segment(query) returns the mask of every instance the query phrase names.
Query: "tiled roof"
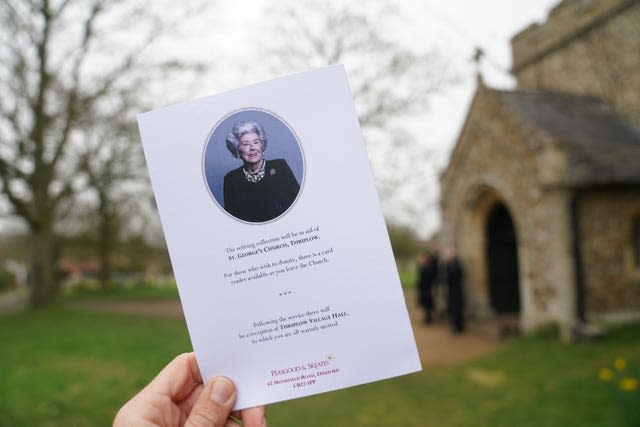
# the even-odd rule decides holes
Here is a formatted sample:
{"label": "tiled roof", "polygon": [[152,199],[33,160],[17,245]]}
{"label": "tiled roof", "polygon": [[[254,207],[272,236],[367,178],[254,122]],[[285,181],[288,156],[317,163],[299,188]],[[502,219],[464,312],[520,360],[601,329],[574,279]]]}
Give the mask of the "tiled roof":
{"label": "tiled roof", "polygon": [[640,184],[640,131],[623,119],[605,102],[595,97],[543,91],[538,92],[526,91],[499,91],[495,91],[503,102],[534,127],[548,134],[565,147],[568,155],[568,181],[572,185]]}

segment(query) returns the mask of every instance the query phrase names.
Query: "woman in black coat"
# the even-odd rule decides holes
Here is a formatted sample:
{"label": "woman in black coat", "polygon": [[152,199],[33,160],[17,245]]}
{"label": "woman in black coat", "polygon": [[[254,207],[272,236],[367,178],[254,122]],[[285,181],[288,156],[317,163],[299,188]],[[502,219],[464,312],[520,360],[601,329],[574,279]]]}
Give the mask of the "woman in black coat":
{"label": "woman in black coat", "polygon": [[435,282],[438,272],[438,259],[437,255],[425,252],[421,252],[418,257],[418,296],[419,302],[425,311],[425,317],[424,322],[428,324],[432,323],[433,319],[433,312],[435,307],[434,290]]}
{"label": "woman in black coat", "polygon": [[444,274],[447,287],[447,301],[448,309],[454,333],[460,333],[464,331],[464,301],[463,278],[463,271],[459,260],[455,253],[454,249],[451,248],[447,250],[444,261]]}
{"label": "woman in black coat", "polygon": [[224,209],[235,217],[248,222],[265,222],[278,217],[288,210],[297,197],[300,187],[293,173],[284,159],[267,160],[263,157],[267,146],[267,139],[263,127],[255,122],[241,122],[234,125],[231,133],[227,136],[226,143],[228,149],[234,156],[243,161],[243,165],[227,173],[224,178]]}

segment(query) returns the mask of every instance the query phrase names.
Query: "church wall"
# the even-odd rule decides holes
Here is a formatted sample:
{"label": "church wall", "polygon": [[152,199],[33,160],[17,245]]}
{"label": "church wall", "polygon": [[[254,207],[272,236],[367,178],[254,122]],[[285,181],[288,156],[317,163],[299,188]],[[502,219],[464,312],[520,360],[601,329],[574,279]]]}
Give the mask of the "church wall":
{"label": "church wall", "polygon": [[632,226],[634,219],[640,218],[640,188],[614,189],[590,190],[582,197],[579,209],[580,232],[582,243],[580,248],[583,266],[585,293],[585,305],[587,316],[608,313],[631,311],[640,309],[640,267],[634,267],[632,237]]}
{"label": "church wall", "polygon": [[490,316],[485,251],[485,230],[487,215],[496,202],[503,202],[510,212],[516,229],[520,275],[521,313],[521,325],[525,331],[551,320],[564,321],[574,310],[567,310],[567,304],[571,305],[571,295],[567,296],[573,288],[573,273],[570,259],[563,251],[569,251],[568,235],[562,240],[561,235],[569,229],[568,216],[568,197],[560,190],[550,193],[540,187],[537,180],[538,168],[543,167],[549,159],[530,149],[524,141],[534,139],[529,128],[514,126],[514,121],[506,119],[509,115],[489,91],[475,100],[468,122],[449,167],[442,179],[443,243],[455,242],[466,271],[466,283],[469,302],[469,314],[479,317]]}
{"label": "church wall", "polygon": [[[637,71],[640,67],[640,2],[630,2],[626,0],[592,0],[588,2],[576,0],[567,0],[553,10],[544,25],[534,25],[514,37],[512,41],[514,60],[514,69],[520,89],[559,91],[599,96],[612,104],[621,115],[640,128],[640,75]],[[585,32],[591,23],[600,19],[603,24]],[[622,11],[607,18],[614,10]]]}
{"label": "church wall", "polygon": [[[568,184],[566,153],[561,141],[554,141],[543,131],[533,129],[500,100],[500,92],[487,89],[481,83],[447,169],[441,178],[442,244],[455,243],[465,269],[469,314],[478,317],[491,316],[487,279],[485,245],[487,216],[496,203],[503,203],[510,212],[517,233],[521,303],[521,327],[530,330],[549,321],[558,321],[564,336],[569,337],[577,319],[576,277],[571,210],[574,191]],[[513,37],[514,69],[519,89],[567,92],[600,97],[612,104],[621,116],[640,129],[640,34],[640,2],[628,0],[564,0],[551,11],[547,21],[541,25],[535,24]],[[584,307],[588,321],[612,314],[621,320],[640,313],[640,261],[636,261],[632,241],[633,221],[640,223],[640,187],[625,187],[582,190],[578,207],[579,244],[585,300]]]}

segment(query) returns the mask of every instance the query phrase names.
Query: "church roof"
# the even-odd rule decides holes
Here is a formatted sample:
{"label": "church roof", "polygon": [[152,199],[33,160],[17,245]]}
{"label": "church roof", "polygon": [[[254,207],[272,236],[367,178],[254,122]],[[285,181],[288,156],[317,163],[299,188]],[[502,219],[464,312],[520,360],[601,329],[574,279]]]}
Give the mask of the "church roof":
{"label": "church roof", "polygon": [[565,147],[568,155],[568,184],[577,185],[635,184],[640,183],[640,131],[623,119],[605,102],[595,97],[561,93],[522,91],[495,91],[503,102],[518,113],[526,121],[538,129],[544,131]]}

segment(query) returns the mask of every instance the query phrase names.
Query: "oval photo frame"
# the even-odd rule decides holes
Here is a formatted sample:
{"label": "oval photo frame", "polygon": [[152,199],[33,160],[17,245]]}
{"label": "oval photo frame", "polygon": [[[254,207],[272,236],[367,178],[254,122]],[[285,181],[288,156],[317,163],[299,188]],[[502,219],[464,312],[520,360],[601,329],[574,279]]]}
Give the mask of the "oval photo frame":
{"label": "oval photo frame", "polygon": [[[232,218],[247,224],[263,224],[277,220],[289,212],[298,199],[304,184],[306,166],[301,144],[295,132],[282,118],[269,111],[257,108],[246,108],[229,113],[216,123],[208,136],[204,149],[202,161],[203,175],[208,192],[220,209]],[[243,122],[252,122],[258,124],[264,131],[266,142],[263,154],[263,173],[253,176],[247,176],[244,160],[233,155],[227,145],[227,138],[236,124]]]}

